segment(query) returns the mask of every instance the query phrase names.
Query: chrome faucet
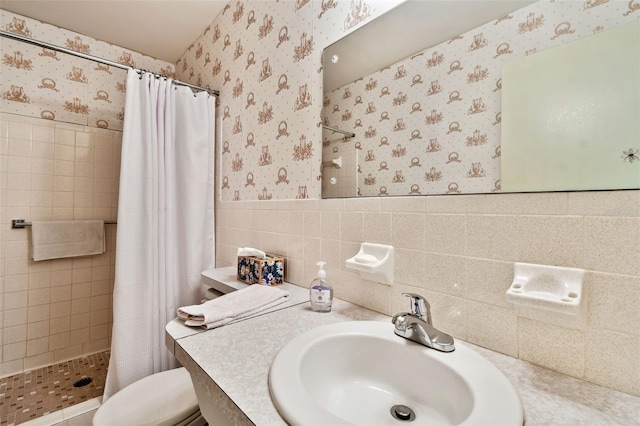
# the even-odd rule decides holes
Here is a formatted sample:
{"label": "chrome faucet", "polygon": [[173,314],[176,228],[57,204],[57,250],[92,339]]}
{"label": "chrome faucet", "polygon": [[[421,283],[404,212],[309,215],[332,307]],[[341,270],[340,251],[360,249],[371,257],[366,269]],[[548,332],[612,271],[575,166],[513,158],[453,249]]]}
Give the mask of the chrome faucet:
{"label": "chrome faucet", "polygon": [[429,303],[421,296],[413,293],[403,293],[403,296],[411,298],[411,312],[405,312],[397,314],[391,319],[394,326],[394,333],[400,336],[416,342],[436,350],[444,352],[450,352],[455,350],[454,339],[449,335],[436,329],[432,326],[432,322]]}

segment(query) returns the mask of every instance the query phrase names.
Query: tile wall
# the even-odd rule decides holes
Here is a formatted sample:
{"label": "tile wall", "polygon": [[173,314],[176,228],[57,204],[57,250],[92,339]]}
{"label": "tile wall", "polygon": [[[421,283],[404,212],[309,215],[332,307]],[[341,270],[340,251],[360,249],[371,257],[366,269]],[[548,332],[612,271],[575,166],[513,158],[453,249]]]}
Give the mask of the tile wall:
{"label": "tile wall", "polygon": [[2,196],[0,200],[0,239],[0,341],[2,345],[0,356],[0,377],[108,349],[110,345],[112,301],[115,255],[115,225],[106,225],[107,252],[97,256],[34,262],[30,255],[31,228],[11,230],[11,219],[24,219],[28,221],[86,219],[116,220],[121,139],[121,132],[6,114],[0,114],[0,168]]}
{"label": "tile wall", "polygon": [[[217,209],[217,266],[234,265],[237,246],[252,246],[287,255],[286,280],[305,287],[314,277],[318,259],[327,261],[328,277],[338,297],[389,315],[408,310],[408,302],[400,293],[409,291],[424,295],[431,303],[434,325],[460,339],[567,374],[640,397],[640,307],[640,191],[605,191],[596,192],[466,195],[446,196],[317,200],[287,200],[259,202],[219,202]],[[584,329],[578,330],[516,316],[513,306],[505,301],[505,293],[512,281],[514,261],[582,268],[587,269],[588,324]],[[354,255],[363,241],[394,245],[396,251],[394,284],[389,286],[361,280],[358,275],[344,268],[344,260]]]}

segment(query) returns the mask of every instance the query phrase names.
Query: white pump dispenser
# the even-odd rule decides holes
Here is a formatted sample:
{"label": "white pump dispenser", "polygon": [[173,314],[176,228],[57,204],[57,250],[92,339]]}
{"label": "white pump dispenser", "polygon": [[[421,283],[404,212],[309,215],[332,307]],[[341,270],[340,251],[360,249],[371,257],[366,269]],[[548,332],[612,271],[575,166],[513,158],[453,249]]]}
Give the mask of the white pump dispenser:
{"label": "white pump dispenser", "polygon": [[326,271],[323,269],[327,262],[321,261],[316,263],[319,268],[317,272],[317,278],[312,281],[310,287],[310,302],[312,310],[318,312],[330,312],[332,307],[333,294],[333,290],[326,281]]}

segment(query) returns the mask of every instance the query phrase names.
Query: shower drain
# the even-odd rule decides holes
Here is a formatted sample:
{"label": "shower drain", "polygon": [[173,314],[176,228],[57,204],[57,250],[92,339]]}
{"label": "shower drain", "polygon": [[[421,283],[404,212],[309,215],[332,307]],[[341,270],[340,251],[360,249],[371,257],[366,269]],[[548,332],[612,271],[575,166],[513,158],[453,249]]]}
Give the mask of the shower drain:
{"label": "shower drain", "polygon": [[415,413],[409,406],[398,404],[391,407],[390,412],[393,417],[398,420],[403,421],[413,421],[416,417]]}
{"label": "shower drain", "polygon": [[78,387],[83,387],[88,385],[93,382],[93,378],[89,377],[84,377],[74,382],[73,386],[77,388]]}

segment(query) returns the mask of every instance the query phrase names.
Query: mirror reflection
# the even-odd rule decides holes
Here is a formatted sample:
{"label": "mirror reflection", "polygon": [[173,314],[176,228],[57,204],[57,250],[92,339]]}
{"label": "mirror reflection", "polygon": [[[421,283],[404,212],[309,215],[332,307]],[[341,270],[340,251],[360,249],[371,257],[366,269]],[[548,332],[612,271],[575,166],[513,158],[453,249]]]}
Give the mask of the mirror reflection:
{"label": "mirror reflection", "polygon": [[[323,197],[489,193],[501,191],[501,181],[502,71],[502,64],[590,36],[638,19],[622,2],[592,0],[583,2],[555,2],[541,1],[526,5],[509,2],[406,2],[327,48],[323,55],[325,78],[323,123],[326,127],[354,133],[354,137],[325,129],[323,133]],[[448,35],[446,40],[429,40],[428,48],[414,51],[401,59],[395,57],[380,69],[360,71],[334,81],[332,65],[339,64],[359,52],[372,57],[384,56],[385,45],[373,39],[373,34],[378,34],[388,41],[398,29],[417,25],[423,28],[431,28],[425,15],[443,23],[447,10],[426,14],[424,10],[415,24],[418,13],[409,6],[421,3],[424,8],[460,4],[466,10],[474,4],[481,9],[490,4],[511,5],[512,9],[474,24],[455,11],[444,26],[451,30],[451,22],[463,23],[467,27]],[[393,31],[378,31],[365,36],[369,48],[359,48],[350,42],[346,51],[338,50],[345,40],[392,15],[404,25]],[[404,41],[394,40],[388,43],[396,56]],[[536,190],[572,190],[561,183],[554,188]],[[400,17],[404,9],[413,19]]]}
{"label": "mirror reflection", "polygon": [[640,161],[634,165],[640,145],[640,19],[600,33],[504,64],[502,78],[502,113],[501,148],[502,154],[501,171],[502,189],[508,191],[534,191],[600,189],[628,189],[640,187]]}

